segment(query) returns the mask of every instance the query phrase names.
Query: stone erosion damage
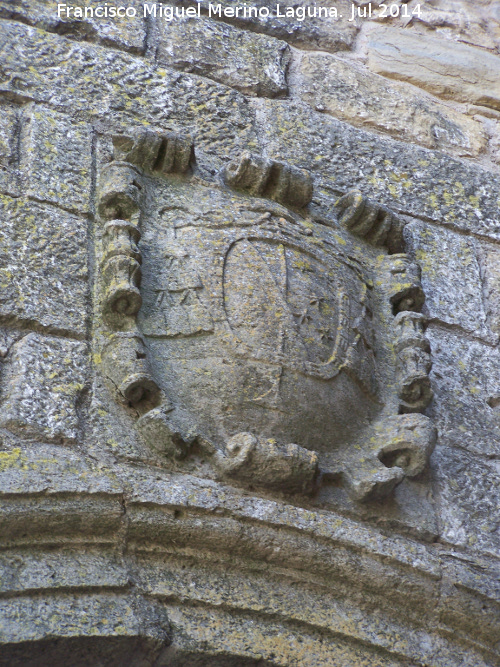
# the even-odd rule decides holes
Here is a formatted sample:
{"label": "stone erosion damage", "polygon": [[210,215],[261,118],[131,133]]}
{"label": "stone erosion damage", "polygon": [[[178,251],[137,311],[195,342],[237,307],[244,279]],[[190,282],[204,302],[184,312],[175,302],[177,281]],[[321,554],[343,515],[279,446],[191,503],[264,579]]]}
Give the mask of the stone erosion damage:
{"label": "stone erosion damage", "polygon": [[306,212],[314,190],[310,174],[294,167],[246,152],[226,169],[217,188],[190,177],[188,170],[195,151],[189,137],[142,131],[111,137],[113,160],[101,165],[97,207],[102,234],[98,255],[99,270],[95,346],[102,359],[102,372],[116,399],[135,416],[135,427],[146,445],[160,455],[164,466],[182,469],[182,461],[200,452],[209,462],[200,473],[235,484],[292,494],[315,494],[322,485],[342,483],[354,500],[364,502],[385,497],[406,477],[423,472],[437,437],[431,420],[422,413],[433,396],[429,378],[431,354],[420,311],[424,301],[419,266],[404,253],[403,224],[396,214],[352,190],[336,202],[342,235],[336,221],[314,222]]}

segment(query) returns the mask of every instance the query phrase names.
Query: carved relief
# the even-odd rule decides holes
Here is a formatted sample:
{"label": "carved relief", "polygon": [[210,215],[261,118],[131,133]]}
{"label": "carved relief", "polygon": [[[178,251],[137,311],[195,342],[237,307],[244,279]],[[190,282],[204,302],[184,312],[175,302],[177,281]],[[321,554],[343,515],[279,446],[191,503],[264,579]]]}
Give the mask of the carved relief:
{"label": "carved relief", "polygon": [[431,367],[430,344],[424,334],[423,315],[408,311],[401,311],[394,320],[394,327],[396,331],[395,347],[397,355],[398,394],[400,399],[400,412],[420,412],[428,405],[432,397],[432,390],[430,385],[429,372]]}
{"label": "carved relief", "polygon": [[160,396],[160,391],[152,376],[144,343],[141,337],[135,333],[122,333],[114,334],[105,345],[102,350],[103,365],[106,376],[111,382],[120,397],[136,408],[143,407],[151,408],[158,404]]}
{"label": "carved relief", "polygon": [[102,168],[100,178],[98,212],[101,218],[106,221],[114,219],[124,219],[138,224],[143,192],[143,186],[141,182],[140,172],[131,164],[124,162],[118,162],[114,161]]}
{"label": "carved relief", "polygon": [[[180,462],[197,450],[205,453],[217,477],[289,493],[314,493],[320,485],[341,478],[353,499],[365,501],[387,495],[403,478],[423,471],[437,436],[431,421],[421,414],[433,396],[428,376],[432,359],[420,310],[424,301],[419,269],[403,252],[402,222],[396,214],[353,191],[337,201],[340,225],[347,230],[345,237],[281,205],[303,210],[312,198],[311,176],[291,166],[246,153],[224,172],[225,186],[213,186],[188,178],[163,178],[173,170],[184,175],[192,155],[192,144],[184,138],[147,132],[129,137],[113,137],[115,159],[103,169],[98,209],[105,224],[100,259],[103,321],[114,334],[103,342],[104,373],[117,396],[138,410],[137,430],[144,442],[168,460]],[[395,254],[375,255],[368,247],[386,247]],[[366,253],[350,234],[364,239]],[[147,217],[141,212],[147,200]]]}
{"label": "carved relief", "polygon": [[385,207],[372,201],[365,197],[357,190],[352,190],[342,197],[336,203],[336,208],[340,211],[339,223],[348,229],[351,233],[364,239],[376,246],[386,245],[392,251],[394,247],[402,247],[402,224],[395,214]]}
{"label": "carved relief", "polygon": [[137,227],[127,221],[115,220],[106,224],[104,228],[103,245],[103,257],[101,263],[101,272],[104,291],[103,312],[104,317],[111,326],[119,326],[120,319],[124,316],[135,316],[139,311],[142,301],[140,290],[141,271],[140,264],[142,260],[137,245],[140,238],[140,233]]}
{"label": "carved relief", "polygon": [[281,203],[294,207],[301,208],[310,203],[313,190],[311,176],[305,171],[298,168],[246,152],[242,155],[240,159],[229,166],[225,173],[225,180],[227,184],[237,189],[246,190],[249,194],[271,198]]}
{"label": "carved relief", "polygon": [[198,297],[198,293],[203,287],[195,266],[188,253],[181,248],[172,248],[165,253],[161,287],[155,290],[154,316],[143,326],[144,332],[149,335],[162,335],[166,336],[193,335],[197,333],[213,331],[213,322],[209,311],[203,306]]}
{"label": "carved relief", "polygon": [[318,457],[316,453],[294,444],[280,446],[274,440],[263,441],[248,433],[239,433],[231,438],[225,445],[224,453],[217,452],[215,459],[217,465],[225,475],[236,478],[244,482],[252,484],[257,480],[266,487],[279,489],[285,486],[289,492],[309,493],[315,490],[317,479],[319,474]]}

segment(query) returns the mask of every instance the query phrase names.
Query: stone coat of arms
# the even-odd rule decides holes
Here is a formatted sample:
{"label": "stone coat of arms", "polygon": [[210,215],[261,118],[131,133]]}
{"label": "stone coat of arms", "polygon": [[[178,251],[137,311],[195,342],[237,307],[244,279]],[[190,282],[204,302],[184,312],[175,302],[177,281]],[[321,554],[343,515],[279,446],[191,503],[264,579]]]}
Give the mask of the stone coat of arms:
{"label": "stone coat of arms", "polygon": [[165,463],[187,459],[194,450],[205,452],[214,475],[235,483],[288,493],[312,493],[329,480],[342,480],[353,499],[365,501],[385,496],[405,477],[421,473],[437,437],[430,419],[422,414],[432,396],[429,378],[431,359],[420,310],[424,300],[418,266],[404,253],[403,224],[396,214],[352,190],[336,201],[336,219],[314,220],[306,210],[313,194],[311,175],[295,167],[247,153],[228,167],[218,183],[209,183],[188,174],[194,147],[188,137],[142,132],[113,138],[114,158],[102,167],[97,207],[103,226],[98,297],[103,318],[99,334],[104,376],[118,399],[136,414],[136,428],[147,445],[162,453]]}

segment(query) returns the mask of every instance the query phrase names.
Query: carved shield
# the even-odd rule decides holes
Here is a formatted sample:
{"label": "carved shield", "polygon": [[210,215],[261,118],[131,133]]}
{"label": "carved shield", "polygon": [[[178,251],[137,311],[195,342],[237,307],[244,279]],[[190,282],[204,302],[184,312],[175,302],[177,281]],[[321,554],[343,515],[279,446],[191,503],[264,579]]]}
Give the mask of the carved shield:
{"label": "carved shield", "polygon": [[[262,206],[244,198],[225,201],[221,192],[219,207],[202,210],[191,189],[191,207],[165,206],[145,233],[143,305],[140,319],[142,331],[149,338],[157,373],[166,392],[177,398],[202,433],[226,435],[243,430],[261,431],[297,442],[322,442],[323,449],[352,432],[353,422],[345,416],[354,409],[372,413],[376,395],[376,381],[372,342],[369,287],[360,265],[332,244],[321,242],[299,218],[278,216],[273,209],[262,214]],[[306,439],[304,432],[306,422],[313,428]]]}

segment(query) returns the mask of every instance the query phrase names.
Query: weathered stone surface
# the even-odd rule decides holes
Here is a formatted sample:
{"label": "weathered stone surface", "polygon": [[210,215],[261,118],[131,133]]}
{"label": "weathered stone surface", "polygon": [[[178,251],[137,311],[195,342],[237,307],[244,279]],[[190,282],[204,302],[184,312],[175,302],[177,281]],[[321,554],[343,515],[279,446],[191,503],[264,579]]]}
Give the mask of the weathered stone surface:
{"label": "weathered stone surface", "polygon": [[[475,637],[478,644],[487,645],[491,643],[497,646],[500,633],[500,581],[498,577],[498,564],[495,558],[481,557],[476,550],[473,558],[464,560],[461,548],[449,550],[443,558],[443,587],[446,592],[439,605],[439,622],[459,627],[460,631]],[[473,618],[477,619],[481,618],[481,622],[473,622]]]}
{"label": "weathered stone surface", "polygon": [[[245,16],[242,6],[237,16],[234,4],[231,0],[214,3],[207,0],[201,0],[199,4],[205,12],[209,12],[210,4],[221,7],[220,15],[212,9],[212,18],[216,18],[259,33],[264,33],[282,39],[295,46],[305,49],[316,49],[330,51],[340,51],[352,49],[359,27],[359,23],[346,20],[351,17],[351,3],[346,0],[325,0],[319,5],[311,5],[303,0],[293,2],[289,0],[279,3],[279,11],[277,5],[271,5],[265,0],[257,0],[251,4],[247,2],[247,7],[252,7],[253,12]],[[308,16],[308,8],[312,14]],[[287,15],[287,11],[295,13]],[[194,7],[199,2],[193,2]],[[323,13],[319,13],[320,6]]]}
{"label": "weathered stone surface", "polygon": [[393,28],[377,26],[370,34],[368,48],[368,64],[371,70],[385,76],[409,82],[443,98],[482,105],[500,110],[500,57],[472,47],[429,36],[423,40],[421,35],[408,30],[401,32]]}
{"label": "weathered stone surface", "polygon": [[16,320],[35,323],[49,329],[63,331],[82,336],[86,333],[88,279],[87,258],[87,224],[85,220],[55,207],[23,199],[13,199],[2,195],[0,199],[0,216],[2,223],[0,227],[0,316],[5,320]]}
{"label": "weathered stone surface", "polygon": [[136,332],[131,333],[120,333],[110,337],[102,351],[103,367],[104,373],[110,384],[113,391],[117,392],[121,400],[125,400],[138,409],[144,404],[148,404],[149,409],[158,405],[160,391],[157,384],[152,376],[150,366],[147,359],[147,353],[142,339]]}
{"label": "weathered stone surface", "polygon": [[[497,4],[488,0],[482,0],[472,3],[461,0],[425,0],[420,3],[421,9],[420,16],[413,14],[409,22],[418,28],[422,27],[435,31],[436,36],[454,42],[460,42],[491,50],[497,50],[500,45],[500,12]],[[422,39],[426,40],[428,35],[422,30]]]}
{"label": "weathered stone surface", "polygon": [[57,442],[74,442],[78,434],[78,423],[77,402],[85,385],[87,372],[85,352],[86,346],[82,343],[54,338],[48,338],[32,333],[24,337],[12,347],[10,357],[3,372],[1,425],[25,437]]}
{"label": "weathered stone surface", "polygon": [[500,445],[497,434],[500,422],[500,358],[497,349],[461,336],[459,330],[454,332],[444,331],[436,326],[430,325],[427,331],[434,353],[434,361],[431,374],[434,397],[430,410],[439,431],[439,441],[446,446],[457,446],[473,455],[481,455],[496,459],[500,454]]}
{"label": "weathered stone surface", "polygon": [[46,551],[38,554],[28,553],[21,551],[3,551],[0,557],[0,593],[21,593],[36,589],[61,589],[76,588],[88,586],[97,587],[111,587],[126,586],[128,582],[127,572],[120,561],[113,553],[105,554],[100,553],[97,549],[82,553],[75,549],[67,549],[60,551]]}
{"label": "weathered stone surface", "polygon": [[292,94],[296,95],[319,111],[324,111],[353,125],[375,129],[413,143],[465,156],[475,156],[485,149],[486,137],[479,123],[424,95],[417,93],[412,88],[389,82],[384,78],[365,71],[351,62],[334,56],[316,53],[303,55],[292,73]]}
{"label": "weathered stone surface", "polygon": [[478,257],[478,243],[473,239],[447,230],[417,222],[412,222],[405,227],[405,234],[411,254],[420,264],[422,285],[426,298],[424,312],[430,319],[461,327],[493,342],[497,340],[496,336],[489,330],[482,295],[482,280]]}
{"label": "weathered stone surface", "polygon": [[[109,472],[99,466],[92,466],[78,454],[59,445],[39,444],[21,444],[15,441],[13,436],[4,432],[2,447],[0,451],[0,495],[10,497],[43,494],[47,496],[54,494],[92,494],[117,498],[122,492],[122,486]],[[119,505],[114,507],[115,518],[122,514]]]}
{"label": "weathered stone surface", "polygon": [[166,174],[170,173],[185,174],[192,168],[195,159],[193,139],[189,136],[172,132],[158,133],[145,128],[141,130],[132,129],[130,133],[117,134],[112,137],[113,149],[113,156],[115,160],[129,162],[141,169],[159,174]]}
{"label": "weathered stone surface", "polygon": [[490,135],[490,147],[491,155],[492,159],[495,163],[500,164],[500,122],[492,120],[488,120],[487,129]]}
{"label": "weathered stone surface", "polygon": [[15,146],[15,137],[17,121],[17,115],[14,107],[1,104],[0,109],[1,109],[0,122],[0,173],[6,171],[12,164],[14,158]]}
{"label": "weathered stone surface", "polygon": [[[170,629],[166,613],[157,603],[144,600],[137,600],[125,593],[119,594],[110,592],[99,595],[91,593],[77,597],[67,594],[53,596],[28,598],[22,597],[0,601],[0,609],[3,647],[1,665],[29,664],[33,656],[33,648],[39,641],[43,659],[53,664],[62,664],[73,661],[76,655],[83,659],[79,664],[90,664],[95,660],[107,664],[123,662],[138,667],[146,660],[151,664],[163,644],[168,642]],[[28,647],[24,642],[33,642]]]}
{"label": "weathered stone surface", "polygon": [[0,21],[0,57],[3,62],[3,81],[0,85],[0,92],[36,100],[81,117],[101,118],[101,127],[116,132],[146,123],[161,130],[184,130],[196,140],[198,160],[203,170],[208,167],[202,163],[209,161],[211,173],[223,166],[235,151],[241,152],[259,145],[253,126],[253,114],[245,98],[237,91],[192,75],[150,66],[144,60],[91,45],[82,44],[47,33],[43,34],[27,26]]}
{"label": "weathered stone surface", "polygon": [[171,22],[160,21],[161,31],[158,49],[158,59],[160,63],[184,71],[204,76],[234,88],[248,95],[271,97],[283,97],[287,94],[286,72],[290,57],[289,48],[285,42],[261,35],[246,32],[230,25],[202,17],[191,19],[178,19]]}
{"label": "weathered stone surface", "polygon": [[500,547],[500,476],[497,462],[486,462],[471,456],[462,450],[442,447],[436,450],[433,459],[435,482],[438,495],[438,503],[442,524],[442,540],[461,547],[466,547],[496,556]]}
{"label": "weathered stone surface", "polygon": [[[342,475],[351,494],[361,501],[387,496],[413,467],[407,464],[420,447],[418,439],[393,436],[398,429],[388,417],[404,422],[402,413],[423,412],[432,396],[429,380],[430,352],[419,313],[401,312],[422,306],[423,296],[415,278],[408,278],[404,256],[398,255],[401,266],[383,262],[378,250],[363,255],[364,274],[355,237],[340,241],[334,233],[270,201],[196,183],[155,180],[149,184],[148,218],[142,222],[142,307],[136,324],[144,337],[157,383],[172,405],[165,424],[173,432],[191,432],[212,447],[213,466],[229,478],[287,493],[314,492],[318,463],[325,476]],[[258,193],[270,170],[272,191],[263,190],[271,198],[281,170],[248,156],[228,174],[227,182]],[[127,372],[115,353],[105,365],[104,372],[117,388],[134,381],[147,350],[133,347],[125,355]],[[382,211],[362,200],[371,224]],[[104,360],[113,341],[107,335],[102,347]],[[420,450],[425,462],[435,440],[429,437],[429,447]],[[385,457],[388,441],[395,441],[392,455]],[[384,344],[391,347],[395,356],[383,355]],[[375,272],[382,279],[371,282]],[[387,233],[379,238],[382,247]],[[277,412],[271,421],[269,411]]]}
{"label": "weathered stone surface", "polygon": [[236,160],[227,167],[224,174],[225,183],[236,189],[246,191],[251,195],[268,197],[288,206],[296,208],[305,208],[312,200],[313,186],[311,176],[307,171],[299,169],[245,152]]}
{"label": "weathered stone surface", "polygon": [[[365,554],[369,560],[374,557],[383,561],[393,561],[403,568],[412,566],[432,582],[439,579],[440,569],[439,560],[425,545],[411,541],[414,551],[408,550],[408,543],[402,536],[394,535],[383,538],[379,531],[333,513],[317,512],[264,498],[256,498],[237,489],[191,476],[167,473],[161,470],[136,469],[122,465],[114,469],[125,488],[125,496],[130,518],[130,541],[142,540],[148,527],[147,507],[162,506],[173,508],[182,507],[193,512],[179,515],[165,513],[165,524],[157,533],[158,542],[171,541],[172,530],[179,537],[179,548],[196,524],[204,533],[202,540],[206,548],[217,544],[216,551],[252,558],[262,558],[268,562],[282,564],[285,556],[289,565],[310,572],[316,563],[329,578],[334,572],[341,577],[352,571],[349,563],[344,559],[339,561],[334,558],[332,550],[335,544],[350,547]],[[293,533],[298,529],[309,538],[329,541],[325,550],[312,543],[308,544],[300,537],[296,542],[289,533],[285,541],[287,548],[275,550],[274,545],[278,546],[271,534],[274,529]],[[260,542],[248,540],[256,521],[269,539]],[[247,527],[246,534],[232,531],[233,519],[243,520]],[[229,524],[216,518],[216,508],[223,508],[224,516],[230,517]],[[198,516],[207,513],[214,519],[205,525],[196,521]],[[417,591],[410,587],[398,594],[413,596]],[[381,590],[385,587],[381,580],[372,583]],[[229,538],[227,544],[219,540],[223,533]]]}
{"label": "weathered stone surface", "polygon": [[500,334],[500,247],[490,244],[483,244],[479,249],[479,261],[481,269],[481,275],[483,283],[483,293],[486,316],[490,327],[495,334]]}
{"label": "weathered stone surface", "polygon": [[[79,0],[69,3],[59,3],[55,0],[0,0],[0,18],[8,18],[26,23],[45,30],[62,34],[75,39],[93,41],[109,46],[121,48],[136,53],[143,53],[146,46],[146,32],[141,0],[128,0],[126,7],[137,9],[137,16],[108,18],[92,16],[90,10],[85,17],[85,8],[94,9],[104,6],[100,0]],[[66,11],[64,4],[68,7],[74,8],[73,11]],[[58,13],[58,5],[62,6]],[[76,15],[82,13],[82,17]]]}
{"label": "weathered stone surface", "polygon": [[259,441],[249,433],[240,433],[232,437],[226,445],[224,453],[219,456],[218,464],[223,474],[229,478],[234,477],[253,484],[256,480],[269,488],[284,488],[288,491],[310,492],[314,489],[318,475],[318,458],[317,454],[293,444],[280,448],[273,440]]}
{"label": "weathered stone surface", "polygon": [[19,110],[15,105],[5,104],[0,104],[0,192],[10,194],[13,196],[19,196],[19,187],[17,170],[19,165],[19,159],[18,142],[20,127],[20,114]]}
{"label": "weathered stone surface", "polygon": [[166,654],[168,667],[181,667],[185,665],[202,666],[206,656],[221,667],[232,667],[239,664],[251,667],[257,667],[270,665],[284,667],[291,665],[307,664],[311,667],[326,667],[333,664],[357,665],[367,667],[375,663],[381,667],[402,667],[403,663],[397,657],[382,653],[376,653],[361,644],[353,644],[340,638],[330,636],[326,642],[320,633],[313,630],[304,632],[300,637],[285,624],[276,620],[264,622],[257,617],[252,619],[234,615],[222,609],[186,608],[170,605],[168,611],[173,627],[178,629],[177,643]]}
{"label": "weathered stone surface", "polygon": [[442,224],[449,224],[465,230],[489,235],[500,239],[499,211],[500,188],[496,174],[438,153],[408,145],[353,128],[324,114],[315,113],[305,104],[266,100],[259,103],[258,125],[270,158],[287,161],[310,170],[316,176],[314,202],[322,216],[335,219],[332,203],[339,195],[356,188],[394,210],[428,218]]}
{"label": "weathered stone surface", "polygon": [[[191,601],[203,605],[208,605],[215,614],[217,607],[234,604],[235,598],[247,609],[265,615],[272,614],[275,619],[287,620],[293,617],[319,629],[357,641],[375,644],[381,652],[396,652],[416,661],[422,657],[422,649],[426,645],[426,660],[435,665],[455,665],[456,655],[446,639],[419,629],[415,631],[404,625],[404,619],[389,618],[386,612],[379,608],[377,614],[366,614],[370,606],[352,595],[344,597],[341,583],[336,581],[331,588],[314,586],[297,576],[283,596],[283,582],[276,584],[272,570],[248,571],[243,582],[229,558],[216,563],[207,560],[187,563],[171,556],[166,563],[147,557],[141,557],[135,565],[134,577],[139,588],[151,594]],[[340,658],[337,645],[328,642],[326,646],[332,651],[331,659]],[[497,627],[494,619],[485,619],[485,625],[489,625],[490,637]],[[474,601],[462,596],[461,602],[473,608]],[[179,644],[175,641],[176,648],[172,647],[171,652],[175,655],[183,641],[179,637]],[[294,664],[295,654],[291,652],[285,665]],[[491,613],[497,612],[492,603],[487,610]],[[405,642],[400,641],[401,636],[405,636]]]}
{"label": "weathered stone surface", "polygon": [[92,134],[89,126],[84,123],[76,123],[68,116],[40,107],[35,107],[24,128],[22,140],[21,167],[23,182],[28,195],[37,199],[57,204],[65,208],[87,211],[89,206]]}

